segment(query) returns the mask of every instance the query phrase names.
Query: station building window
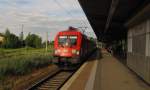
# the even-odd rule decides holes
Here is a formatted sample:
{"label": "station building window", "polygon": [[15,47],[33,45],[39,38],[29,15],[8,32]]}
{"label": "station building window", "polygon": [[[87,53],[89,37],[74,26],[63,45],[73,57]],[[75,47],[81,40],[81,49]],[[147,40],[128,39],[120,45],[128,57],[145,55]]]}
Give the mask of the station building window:
{"label": "station building window", "polygon": [[144,21],[143,23],[139,24],[134,27],[132,31],[133,31],[133,37],[132,35],[133,43],[132,41],[133,47],[132,46],[133,50],[133,53],[140,55],[138,54],[143,55],[145,56],[146,54],[146,32],[145,34],[146,30],[146,25]]}
{"label": "station building window", "polygon": [[147,56],[150,56],[150,18],[147,22],[147,40],[148,38],[147,43]]}
{"label": "station building window", "polygon": [[150,56],[150,20],[147,20],[146,25],[146,46],[145,51],[146,49],[146,56]]}
{"label": "station building window", "polygon": [[132,38],[129,38],[128,41],[128,52],[132,52]]}
{"label": "station building window", "polygon": [[128,33],[128,52],[132,53],[132,30],[129,30]]}
{"label": "station building window", "polygon": [[150,56],[150,33],[149,31],[149,36],[148,45],[148,49],[147,56]]}

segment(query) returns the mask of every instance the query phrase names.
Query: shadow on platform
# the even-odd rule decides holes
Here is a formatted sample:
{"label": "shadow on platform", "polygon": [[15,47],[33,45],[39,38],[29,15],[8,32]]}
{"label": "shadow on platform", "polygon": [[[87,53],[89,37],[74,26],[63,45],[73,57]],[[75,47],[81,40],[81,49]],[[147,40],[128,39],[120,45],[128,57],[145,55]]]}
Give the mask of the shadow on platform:
{"label": "shadow on platform", "polygon": [[87,60],[87,61],[100,60],[102,57],[102,53],[100,49],[99,48],[95,50],[90,54],[88,59]]}

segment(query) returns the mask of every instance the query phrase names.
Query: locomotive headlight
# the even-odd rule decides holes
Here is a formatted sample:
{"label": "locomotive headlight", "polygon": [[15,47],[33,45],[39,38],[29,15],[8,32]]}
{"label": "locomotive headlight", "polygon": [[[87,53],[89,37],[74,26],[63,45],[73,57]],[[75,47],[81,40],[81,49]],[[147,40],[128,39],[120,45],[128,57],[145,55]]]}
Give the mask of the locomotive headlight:
{"label": "locomotive headlight", "polygon": [[56,55],[58,53],[56,49],[55,52]]}
{"label": "locomotive headlight", "polygon": [[79,51],[77,51],[76,54],[79,55]]}
{"label": "locomotive headlight", "polygon": [[59,53],[60,51],[61,50],[57,49],[55,50],[55,54]]}
{"label": "locomotive headlight", "polygon": [[75,54],[79,55],[79,51],[74,49],[73,48],[72,53]]}
{"label": "locomotive headlight", "polygon": [[58,48],[57,52],[61,52]]}
{"label": "locomotive headlight", "polygon": [[76,50],[74,48],[72,51],[73,54],[76,54]]}

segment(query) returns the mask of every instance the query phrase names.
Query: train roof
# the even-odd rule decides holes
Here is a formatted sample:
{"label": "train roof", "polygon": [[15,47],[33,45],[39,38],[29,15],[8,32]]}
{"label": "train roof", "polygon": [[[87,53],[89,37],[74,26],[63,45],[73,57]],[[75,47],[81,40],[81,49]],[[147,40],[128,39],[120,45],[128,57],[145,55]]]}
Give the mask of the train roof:
{"label": "train roof", "polygon": [[88,36],[84,34],[80,31],[79,30],[78,28],[70,27],[66,30],[62,31],[61,31],[57,34],[60,35],[64,35],[75,34],[79,34],[83,36],[83,37],[88,39],[89,41],[91,38],[92,37],[88,37]]}
{"label": "train roof", "polygon": [[78,28],[70,27],[66,30],[58,32],[60,33],[58,34],[65,33],[77,33],[82,34],[79,30]]}

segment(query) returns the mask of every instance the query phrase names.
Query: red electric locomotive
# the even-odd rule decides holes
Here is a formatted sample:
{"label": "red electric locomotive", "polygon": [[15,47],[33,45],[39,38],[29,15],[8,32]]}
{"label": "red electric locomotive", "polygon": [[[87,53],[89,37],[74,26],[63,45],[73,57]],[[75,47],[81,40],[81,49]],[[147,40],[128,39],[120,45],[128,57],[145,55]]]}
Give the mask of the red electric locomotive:
{"label": "red electric locomotive", "polygon": [[81,63],[84,57],[94,50],[96,48],[96,44],[95,42],[90,40],[89,38],[88,40],[88,37],[81,33],[77,28],[69,27],[69,29],[68,30],[59,32],[55,38],[54,43],[54,56],[58,58],[53,60],[54,63],[69,63],[74,64]]}

